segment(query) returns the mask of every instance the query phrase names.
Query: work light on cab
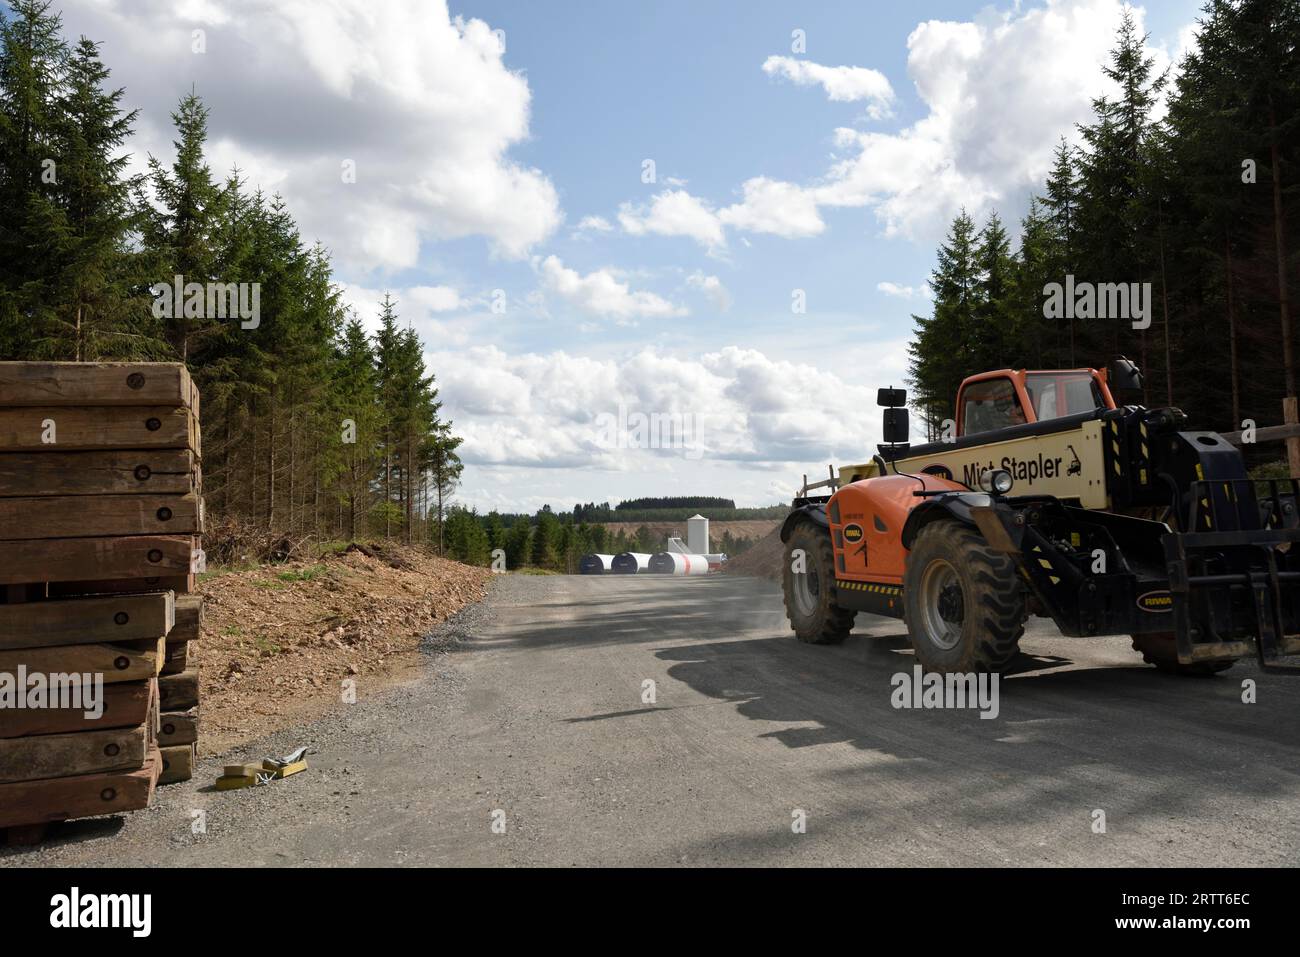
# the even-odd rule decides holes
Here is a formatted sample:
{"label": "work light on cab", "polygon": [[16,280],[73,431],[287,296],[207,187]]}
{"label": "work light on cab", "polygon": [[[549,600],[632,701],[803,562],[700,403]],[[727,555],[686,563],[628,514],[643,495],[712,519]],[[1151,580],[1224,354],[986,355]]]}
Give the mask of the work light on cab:
{"label": "work light on cab", "polygon": [[1013,487],[1014,483],[1011,473],[1004,469],[988,469],[981,474],[979,483],[982,490],[991,494],[1003,496],[1008,494]]}

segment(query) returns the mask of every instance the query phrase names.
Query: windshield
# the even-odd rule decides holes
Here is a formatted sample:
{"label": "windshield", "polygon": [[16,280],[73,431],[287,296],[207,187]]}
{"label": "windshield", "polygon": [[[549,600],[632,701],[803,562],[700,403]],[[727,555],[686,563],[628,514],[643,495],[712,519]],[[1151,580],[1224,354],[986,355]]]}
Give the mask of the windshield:
{"label": "windshield", "polygon": [[1037,420],[1042,421],[1094,410],[1105,406],[1101,396],[1094,384],[1092,376],[1086,373],[1031,373],[1026,376],[1026,389],[1032,402]]}
{"label": "windshield", "polygon": [[1009,427],[1026,423],[1026,417],[1022,409],[1014,386],[1010,379],[1001,377],[972,383],[966,386],[962,394],[963,412],[963,434],[970,435]]}

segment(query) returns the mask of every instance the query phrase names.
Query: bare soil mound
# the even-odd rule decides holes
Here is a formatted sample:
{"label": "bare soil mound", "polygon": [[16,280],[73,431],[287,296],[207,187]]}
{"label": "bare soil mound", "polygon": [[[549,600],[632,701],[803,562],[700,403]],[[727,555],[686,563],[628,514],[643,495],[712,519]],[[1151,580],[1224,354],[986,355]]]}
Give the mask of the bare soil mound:
{"label": "bare soil mound", "polygon": [[723,573],[746,575],[780,581],[782,576],[781,564],[784,556],[784,546],[780,538],[780,529],[779,525],[745,552],[723,565],[722,569]]}
{"label": "bare soil mound", "polygon": [[437,624],[484,595],[490,571],[435,557],[419,549],[387,543],[351,547],[342,554],[218,573],[200,584],[206,600],[201,652],[201,750],[212,754],[320,713],[342,703],[342,680],[354,678],[358,699],[385,679],[391,680],[416,663],[419,641]]}

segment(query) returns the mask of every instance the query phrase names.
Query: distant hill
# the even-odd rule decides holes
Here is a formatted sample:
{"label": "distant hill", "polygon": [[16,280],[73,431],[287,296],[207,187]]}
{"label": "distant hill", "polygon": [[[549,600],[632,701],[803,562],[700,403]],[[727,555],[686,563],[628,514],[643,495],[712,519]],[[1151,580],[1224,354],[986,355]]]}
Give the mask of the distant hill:
{"label": "distant hill", "polygon": [[712,521],[725,522],[782,519],[789,513],[789,506],[777,505],[758,508],[717,508],[697,507],[616,509],[610,514],[593,517],[594,521],[624,523],[684,522],[698,513]]}
{"label": "distant hill", "polygon": [[699,496],[676,496],[674,497],[645,497],[623,501],[614,507],[616,512],[655,509],[727,509],[735,510],[734,500],[717,497]]}

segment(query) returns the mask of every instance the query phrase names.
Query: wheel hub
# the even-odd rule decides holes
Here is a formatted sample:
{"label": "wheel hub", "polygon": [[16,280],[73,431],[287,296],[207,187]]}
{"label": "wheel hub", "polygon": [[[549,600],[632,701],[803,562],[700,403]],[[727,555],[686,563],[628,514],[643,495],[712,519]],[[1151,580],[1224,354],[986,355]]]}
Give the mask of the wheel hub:
{"label": "wheel hub", "polygon": [[806,556],[807,564],[803,572],[792,572],[791,577],[792,591],[796,606],[802,615],[809,616],[814,614],[819,604],[820,598],[820,582],[816,564],[812,555]]}
{"label": "wheel hub", "polygon": [[964,616],[964,604],[962,590],[958,584],[952,583],[943,588],[938,596],[937,607],[939,614],[944,621],[953,624],[960,625]]}
{"label": "wheel hub", "polygon": [[962,624],[964,620],[964,595],[960,579],[954,566],[944,559],[935,559],[925,568],[920,581],[920,624],[930,642],[942,650],[952,650],[961,641]]}

